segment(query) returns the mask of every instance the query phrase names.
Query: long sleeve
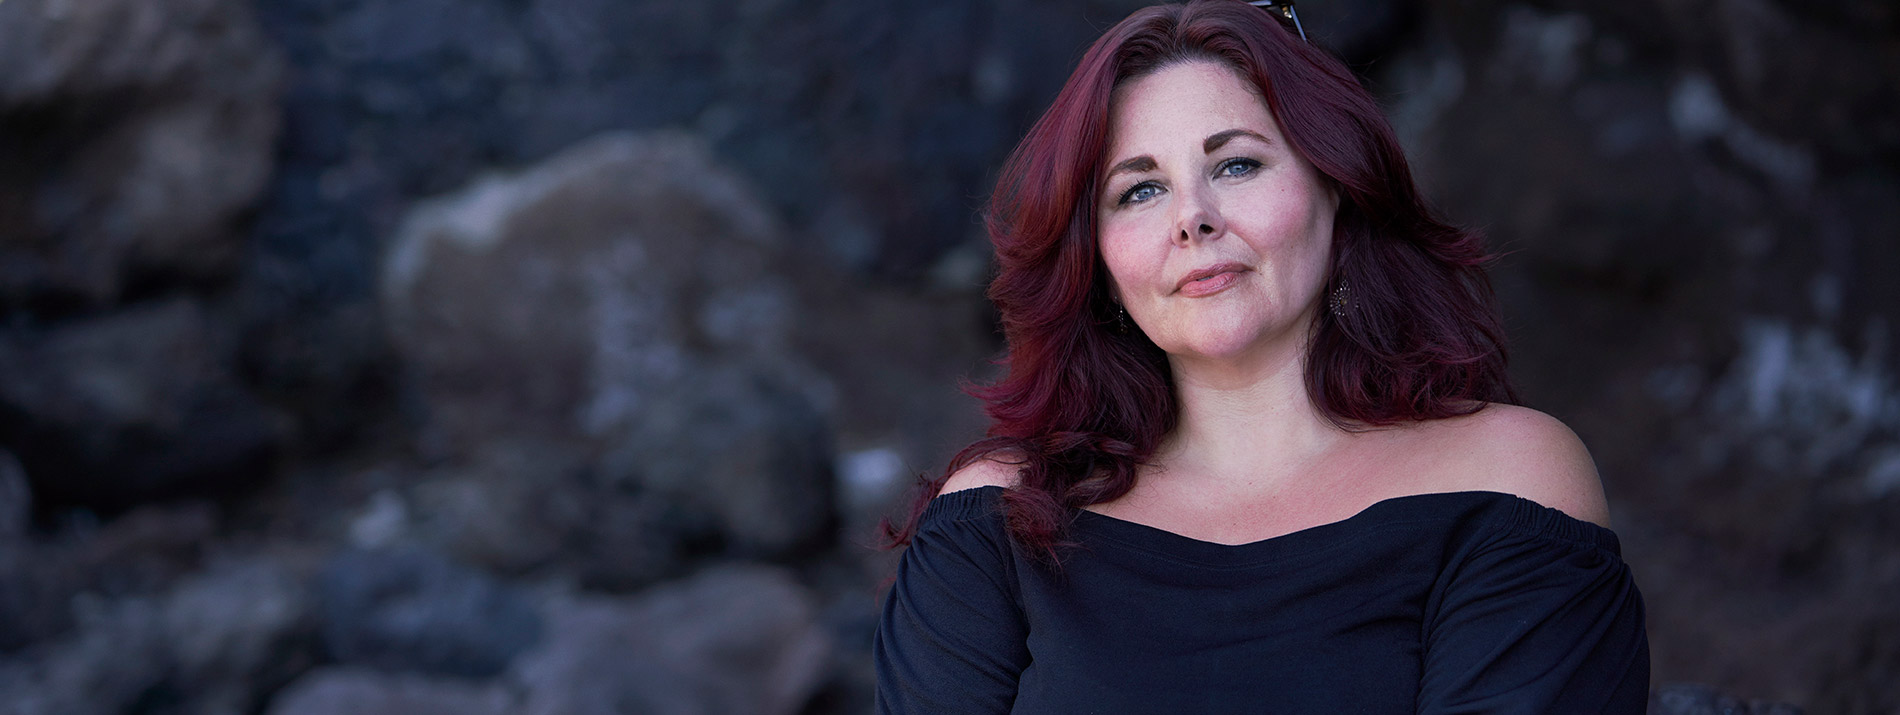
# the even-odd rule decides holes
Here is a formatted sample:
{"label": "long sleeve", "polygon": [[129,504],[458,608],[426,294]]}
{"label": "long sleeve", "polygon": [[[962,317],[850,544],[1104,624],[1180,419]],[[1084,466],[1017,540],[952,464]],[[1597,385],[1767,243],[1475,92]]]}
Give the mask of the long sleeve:
{"label": "long sleeve", "polygon": [[1419,714],[1504,713],[1641,714],[1645,712],[1650,671],[1643,602],[1613,532],[1523,499],[1482,537],[1446,570],[1426,611]]}
{"label": "long sleeve", "polygon": [[901,556],[894,585],[885,599],[874,643],[877,714],[944,714],[999,715],[1009,712],[1016,695],[1018,678],[1029,661],[1026,624],[1018,600],[1012,551],[997,509],[999,488],[988,487],[941,495],[931,502],[909,547]]}

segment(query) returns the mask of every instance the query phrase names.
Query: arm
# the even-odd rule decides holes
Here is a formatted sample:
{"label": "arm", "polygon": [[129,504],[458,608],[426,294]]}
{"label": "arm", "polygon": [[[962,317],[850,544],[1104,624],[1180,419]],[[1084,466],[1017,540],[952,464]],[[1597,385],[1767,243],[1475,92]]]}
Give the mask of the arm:
{"label": "arm", "polygon": [[876,710],[880,715],[902,713],[995,715],[1008,712],[1014,701],[1018,676],[1028,663],[1027,632],[1015,594],[1015,567],[997,503],[996,489],[959,489],[996,481],[965,473],[992,468],[974,466],[955,475],[944,493],[932,502],[915,537],[900,559],[896,581],[886,597],[873,646],[877,679]]}
{"label": "arm", "polygon": [[1647,705],[1649,666],[1643,604],[1629,570],[1618,554],[1615,536],[1607,530],[1530,502],[1520,502],[1515,525],[1476,547],[1448,569],[1427,610],[1419,713],[1605,713],[1643,715]]}

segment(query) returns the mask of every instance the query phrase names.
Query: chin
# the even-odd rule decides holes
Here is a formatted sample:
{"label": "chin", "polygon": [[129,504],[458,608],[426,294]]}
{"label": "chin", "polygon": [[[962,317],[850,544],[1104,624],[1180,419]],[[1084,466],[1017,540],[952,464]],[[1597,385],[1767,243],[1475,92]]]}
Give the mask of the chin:
{"label": "chin", "polygon": [[1281,337],[1294,335],[1298,330],[1290,321],[1274,320],[1256,314],[1227,320],[1210,321],[1190,326],[1173,333],[1166,342],[1156,342],[1169,356],[1218,360],[1239,358]]}
{"label": "chin", "polygon": [[1246,353],[1260,341],[1260,330],[1240,330],[1229,328],[1210,328],[1198,331],[1161,345],[1164,351],[1172,356],[1217,359],[1237,357]]}

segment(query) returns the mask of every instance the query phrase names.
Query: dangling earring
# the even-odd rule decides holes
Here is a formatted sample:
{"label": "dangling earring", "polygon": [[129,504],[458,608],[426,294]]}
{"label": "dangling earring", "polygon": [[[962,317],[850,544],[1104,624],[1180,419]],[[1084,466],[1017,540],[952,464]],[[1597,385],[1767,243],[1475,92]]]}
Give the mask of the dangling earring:
{"label": "dangling earring", "polygon": [[1124,306],[1118,303],[1116,305],[1117,314],[1116,319],[1118,332],[1125,334],[1129,331],[1128,314]]}
{"label": "dangling earring", "polygon": [[1342,279],[1331,294],[1329,302],[1332,314],[1337,318],[1344,318],[1347,312],[1351,308],[1353,296],[1348,283]]}

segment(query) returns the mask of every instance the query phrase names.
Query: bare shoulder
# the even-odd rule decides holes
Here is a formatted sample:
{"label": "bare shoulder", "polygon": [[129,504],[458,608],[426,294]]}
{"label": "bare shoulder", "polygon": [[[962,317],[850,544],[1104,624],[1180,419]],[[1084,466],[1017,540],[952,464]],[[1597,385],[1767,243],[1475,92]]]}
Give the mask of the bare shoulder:
{"label": "bare shoulder", "polygon": [[1594,461],[1583,443],[1567,425],[1550,415],[1525,407],[1494,403],[1471,415],[1439,421],[1445,423],[1436,430],[1443,439],[1432,440],[1445,450],[1437,461],[1447,469],[1441,472],[1445,481],[1459,490],[1484,490],[1512,494],[1561,511],[1577,519],[1609,527],[1607,503]]}
{"label": "bare shoulder", "polygon": [[987,486],[1012,487],[1018,483],[1020,464],[1014,462],[1014,454],[1003,452],[985,456],[974,461],[952,474],[939,491],[942,494]]}

